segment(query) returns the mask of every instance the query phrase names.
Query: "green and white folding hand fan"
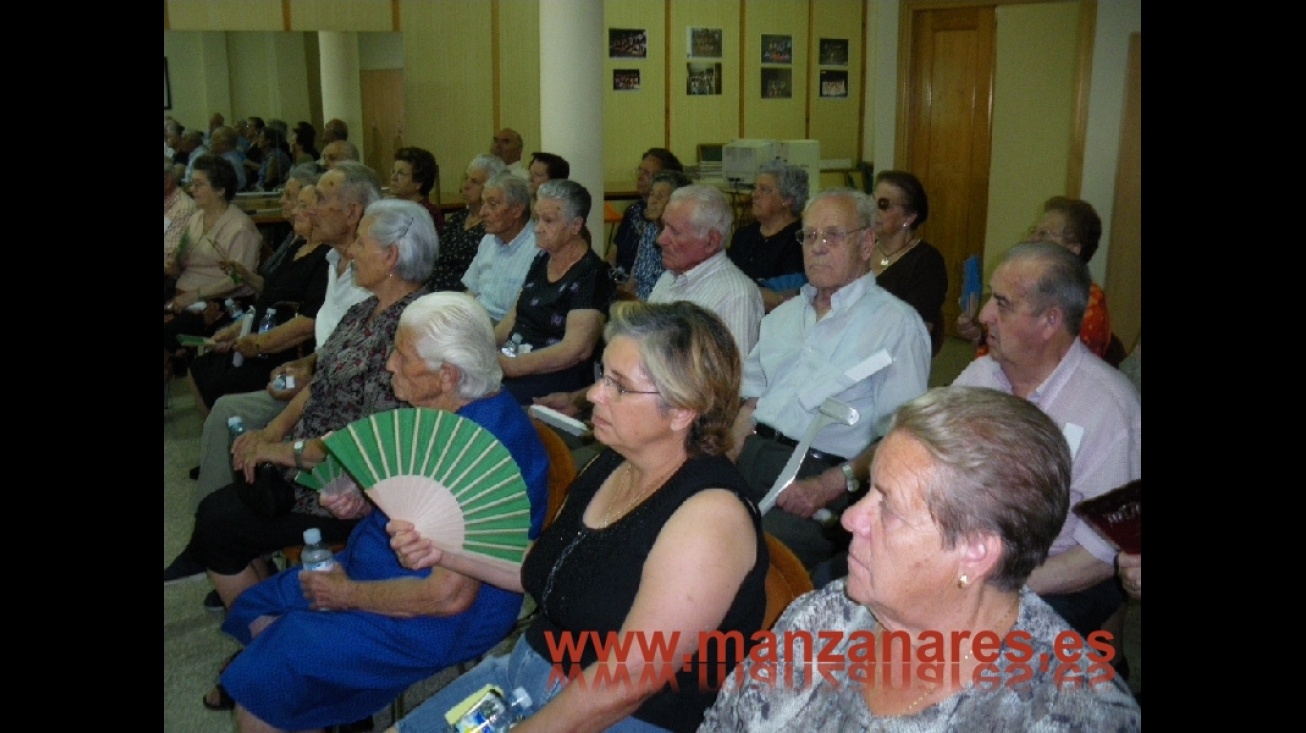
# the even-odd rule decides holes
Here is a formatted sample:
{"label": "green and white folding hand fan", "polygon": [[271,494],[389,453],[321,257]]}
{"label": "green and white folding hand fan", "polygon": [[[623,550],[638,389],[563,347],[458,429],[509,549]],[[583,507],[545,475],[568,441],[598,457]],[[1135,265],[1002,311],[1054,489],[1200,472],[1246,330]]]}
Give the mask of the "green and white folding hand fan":
{"label": "green and white folding hand fan", "polygon": [[326,448],[389,517],[412,522],[418,532],[442,551],[513,572],[520,566],[529,542],[530,506],[526,484],[518,466],[505,446],[477,423],[446,411],[421,408],[405,408],[381,413],[358,420],[325,438]]}
{"label": "green and white folding hand fan", "polygon": [[343,465],[332,455],[328,453],[327,458],[310,471],[301,471],[296,476],[296,482],[309,488],[320,492],[325,495],[333,495],[342,494],[357,486],[356,482],[345,470]]}

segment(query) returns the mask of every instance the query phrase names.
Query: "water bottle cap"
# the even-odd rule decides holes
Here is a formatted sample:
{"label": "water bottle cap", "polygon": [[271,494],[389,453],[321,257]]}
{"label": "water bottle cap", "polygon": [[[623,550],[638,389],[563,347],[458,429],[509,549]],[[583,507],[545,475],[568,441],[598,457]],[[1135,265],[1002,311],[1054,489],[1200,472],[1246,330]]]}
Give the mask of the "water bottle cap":
{"label": "water bottle cap", "polygon": [[515,706],[521,709],[529,709],[532,704],[532,699],[528,692],[522,687],[518,687],[513,690],[511,703]]}
{"label": "water bottle cap", "polygon": [[313,545],[321,543],[321,533],[319,528],[309,528],[303,531],[303,540],[306,545]]}
{"label": "water bottle cap", "polygon": [[269,307],[266,312],[268,315],[275,314],[276,312],[276,308],[274,307]]}
{"label": "water bottle cap", "polygon": [[239,416],[232,416],[227,419],[227,425],[230,427],[243,426],[243,419]]}

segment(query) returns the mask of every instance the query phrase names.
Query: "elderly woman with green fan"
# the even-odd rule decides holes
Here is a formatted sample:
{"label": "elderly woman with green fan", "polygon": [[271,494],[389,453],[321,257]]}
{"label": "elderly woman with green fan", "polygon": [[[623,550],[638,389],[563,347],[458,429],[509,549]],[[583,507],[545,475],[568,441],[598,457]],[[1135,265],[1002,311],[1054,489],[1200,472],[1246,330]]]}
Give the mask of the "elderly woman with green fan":
{"label": "elderly woman with green fan", "polygon": [[[521,608],[522,596],[443,568],[413,571],[402,567],[389,545],[386,513],[352,486],[342,493],[321,496],[321,503],[341,518],[361,518],[331,571],[288,570],[244,592],[233,605],[223,630],[247,645],[222,674],[222,685],[236,703],[241,730],[302,730],[352,722],[371,715],[412,684],[445,667],[481,655],[508,635]],[[407,452],[416,463],[436,465],[436,453],[456,453],[449,447],[475,446],[468,454],[485,457],[469,471],[442,475],[452,493],[458,481],[475,481],[495,463],[514,473],[518,504],[523,508],[521,549],[541,528],[547,501],[548,458],[533,425],[508,393],[500,390],[501,377],[491,322],[486,311],[467,294],[444,292],[419,297],[403,311],[387,366],[396,397],[418,408],[381,413],[305,446],[300,463],[309,469],[348,442],[361,463],[383,464],[382,453],[390,457]],[[370,439],[360,431],[367,424],[389,425],[400,417],[436,425],[423,441]],[[349,483],[347,474],[331,473],[329,486]],[[383,487],[359,477],[369,496]],[[361,475],[360,464],[343,457],[345,467]],[[434,485],[421,492],[442,490]]]}

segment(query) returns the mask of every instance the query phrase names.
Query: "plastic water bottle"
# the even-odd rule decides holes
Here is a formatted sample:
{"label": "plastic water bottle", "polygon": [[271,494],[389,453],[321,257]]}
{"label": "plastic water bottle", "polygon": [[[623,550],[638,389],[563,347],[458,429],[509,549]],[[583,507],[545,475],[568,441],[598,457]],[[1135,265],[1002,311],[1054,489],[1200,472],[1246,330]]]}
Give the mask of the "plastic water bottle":
{"label": "plastic water bottle", "polygon": [[[249,335],[251,331],[256,310],[252,304],[241,318],[239,334],[238,339]],[[237,367],[243,366],[245,356],[237,351],[233,353],[232,360],[233,365]]]}
{"label": "plastic water bottle", "polygon": [[304,570],[309,571],[329,571],[336,566],[331,549],[322,542],[320,528],[310,528],[303,531],[304,547],[301,554],[301,559]]}
{"label": "plastic water bottle", "polygon": [[446,730],[450,733],[503,733],[509,730],[529,714],[532,703],[531,697],[524,688],[519,687],[515,689],[510,697],[506,697],[498,687],[490,686],[489,690],[477,693],[479,697],[469,710]]}
{"label": "plastic water bottle", "polygon": [[501,352],[506,356],[512,358],[518,356],[519,353],[525,353],[520,350],[523,345],[523,338],[520,333],[513,333],[511,337],[501,348]]}
{"label": "plastic water bottle", "polygon": [[233,298],[227,298],[224,302],[224,307],[231,318],[235,321],[242,317],[243,312]]}
{"label": "plastic water bottle", "polygon": [[230,416],[227,421],[227,425],[230,437],[232,442],[246,431],[243,420],[240,416]]}
{"label": "plastic water bottle", "polygon": [[269,331],[276,326],[276,322],[275,318],[276,314],[276,309],[270,306],[266,311],[258,327],[258,333],[263,334]]}

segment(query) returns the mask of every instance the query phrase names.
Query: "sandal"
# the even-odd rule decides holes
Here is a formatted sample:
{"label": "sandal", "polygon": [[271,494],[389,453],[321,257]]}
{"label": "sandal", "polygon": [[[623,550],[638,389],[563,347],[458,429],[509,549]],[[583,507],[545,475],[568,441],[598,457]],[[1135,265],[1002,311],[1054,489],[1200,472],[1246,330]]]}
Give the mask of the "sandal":
{"label": "sandal", "polygon": [[[234,709],[236,703],[222,684],[218,682],[213,689],[202,698],[202,703],[206,709],[217,711],[229,711]],[[219,676],[225,671],[243,649],[237,651],[223,661],[218,672]]]}
{"label": "sandal", "polygon": [[[228,693],[223,685],[219,683],[207,694],[202,699],[202,703],[205,708],[215,711],[227,711],[234,710],[235,706],[235,701]],[[213,698],[216,692],[216,702]]]}

